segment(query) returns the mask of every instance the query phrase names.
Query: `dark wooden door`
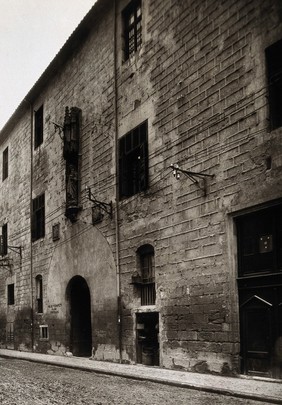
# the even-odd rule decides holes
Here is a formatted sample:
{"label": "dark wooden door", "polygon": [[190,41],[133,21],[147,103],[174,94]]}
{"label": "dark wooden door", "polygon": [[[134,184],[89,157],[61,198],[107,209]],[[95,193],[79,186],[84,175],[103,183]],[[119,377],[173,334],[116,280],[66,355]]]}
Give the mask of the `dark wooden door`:
{"label": "dark wooden door", "polygon": [[246,374],[277,378],[282,378],[282,322],[281,318],[282,312],[282,254],[282,210],[281,205],[237,218],[238,250],[238,258],[239,262],[238,277],[239,302],[240,306],[240,327],[242,372]]}
{"label": "dark wooden door", "polygon": [[254,295],[241,305],[241,332],[243,356],[243,365],[244,371],[248,374],[261,375],[270,377],[271,365],[272,331],[273,315],[273,308],[272,304],[264,300],[258,295]]}

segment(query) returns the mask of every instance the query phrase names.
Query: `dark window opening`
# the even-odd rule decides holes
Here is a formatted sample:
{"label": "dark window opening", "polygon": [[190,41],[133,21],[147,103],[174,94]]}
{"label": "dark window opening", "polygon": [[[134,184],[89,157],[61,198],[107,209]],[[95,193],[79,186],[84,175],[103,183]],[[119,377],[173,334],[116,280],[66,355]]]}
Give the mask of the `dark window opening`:
{"label": "dark window opening", "polygon": [[8,176],[8,147],[3,151],[2,174],[2,180],[4,181]]}
{"label": "dark window opening", "polygon": [[45,195],[43,194],[38,197],[34,199],[33,198],[32,207],[32,240],[34,241],[45,236]]}
{"label": "dark window opening", "polygon": [[5,223],[2,227],[2,238],[1,251],[1,255],[3,256],[7,255],[8,251],[8,225],[6,224]]}
{"label": "dark window opening", "polygon": [[124,51],[125,55],[125,60],[126,60],[141,48],[142,42],[142,15],[141,0],[132,0],[123,12],[124,30],[124,43],[125,47]]}
{"label": "dark window opening", "polygon": [[14,284],[9,284],[7,287],[7,297],[8,305],[14,305],[15,301],[14,296]]}
{"label": "dark window opening", "polygon": [[145,122],[128,133],[119,140],[119,162],[120,184],[120,197],[129,197],[147,189],[148,187],[148,153],[147,130],[147,122]]}
{"label": "dark window opening", "polygon": [[43,104],[35,113],[35,119],[34,138],[34,148],[36,149],[43,141]]}
{"label": "dark window opening", "polygon": [[40,325],[39,327],[40,335],[40,339],[44,340],[48,340],[49,338],[49,334],[48,325]]}
{"label": "dark window opening", "polygon": [[270,125],[272,130],[282,126],[282,60],[281,56],[282,50],[282,39],[266,49],[265,53],[266,55],[267,72],[268,80],[269,104],[269,111]]}
{"label": "dark window opening", "polygon": [[36,276],[36,296],[37,308],[36,308],[38,313],[43,313],[43,284],[42,277],[43,276],[40,275]]}
{"label": "dark window opening", "polygon": [[276,273],[282,271],[282,209],[281,205],[243,216],[237,219],[238,250],[239,256],[239,276],[242,277],[254,274]]}

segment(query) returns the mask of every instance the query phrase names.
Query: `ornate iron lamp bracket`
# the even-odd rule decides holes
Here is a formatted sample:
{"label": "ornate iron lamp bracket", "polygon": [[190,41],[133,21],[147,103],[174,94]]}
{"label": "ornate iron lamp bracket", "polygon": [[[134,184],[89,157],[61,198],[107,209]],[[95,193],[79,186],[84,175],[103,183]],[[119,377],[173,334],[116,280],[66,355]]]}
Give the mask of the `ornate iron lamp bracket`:
{"label": "ornate iron lamp bracket", "polygon": [[203,188],[204,194],[205,196],[207,191],[206,188],[206,178],[212,178],[215,176],[212,174],[205,174],[207,173],[189,171],[184,169],[181,169],[178,164],[171,164],[170,167],[172,168],[174,177],[178,180],[180,179],[180,173],[182,173],[186,175],[193,183],[198,185],[201,189],[202,188],[199,183],[199,179],[203,180]]}

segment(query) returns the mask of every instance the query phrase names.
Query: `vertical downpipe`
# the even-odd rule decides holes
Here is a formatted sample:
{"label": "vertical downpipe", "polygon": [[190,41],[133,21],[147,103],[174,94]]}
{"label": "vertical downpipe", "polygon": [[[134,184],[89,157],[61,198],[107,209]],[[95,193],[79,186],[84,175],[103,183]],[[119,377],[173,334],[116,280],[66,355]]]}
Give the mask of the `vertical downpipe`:
{"label": "vertical downpipe", "polygon": [[33,106],[30,102],[30,138],[31,136],[30,143],[30,150],[31,148],[30,154],[31,158],[30,167],[30,277],[31,299],[31,337],[32,353],[34,350],[34,306],[33,283],[33,254],[32,231],[32,204],[33,182],[33,140],[34,136],[33,113]]}
{"label": "vertical downpipe", "polygon": [[113,40],[114,48],[114,70],[113,74],[114,80],[114,137],[115,159],[115,198],[116,202],[115,217],[116,246],[116,263],[117,285],[118,324],[119,344],[119,354],[120,364],[122,361],[122,314],[121,297],[120,274],[120,246],[119,223],[119,166],[118,143],[118,95],[117,72],[117,2],[118,1],[114,0],[114,36]]}

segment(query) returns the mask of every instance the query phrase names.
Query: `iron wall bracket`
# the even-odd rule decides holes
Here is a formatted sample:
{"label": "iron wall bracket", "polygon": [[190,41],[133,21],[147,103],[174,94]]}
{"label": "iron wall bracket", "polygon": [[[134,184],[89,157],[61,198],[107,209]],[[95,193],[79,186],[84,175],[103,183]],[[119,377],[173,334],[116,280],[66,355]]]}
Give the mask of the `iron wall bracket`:
{"label": "iron wall bracket", "polygon": [[[203,189],[204,193],[205,196],[207,192],[206,185],[206,178],[212,178],[215,176],[212,174],[208,174],[201,172],[195,172],[186,170],[179,167],[178,164],[171,164],[170,167],[172,168],[174,177],[178,180],[180,179],[180,173],[182,173],[186,175],[193,183],[198,185],[199,187]],[[203,188],[199,183],[199,179],[203,180]]]}
{"label": "iron wall bracket", "polygon": [[112,202],[108,203],[102,202],[96,199],[92,192],[90,187],[86,187],[86,191],[88,194],[88,198],[94,205],[95,206],[99,208],[108,214],[112,220],[113,215],[113,211]]}

